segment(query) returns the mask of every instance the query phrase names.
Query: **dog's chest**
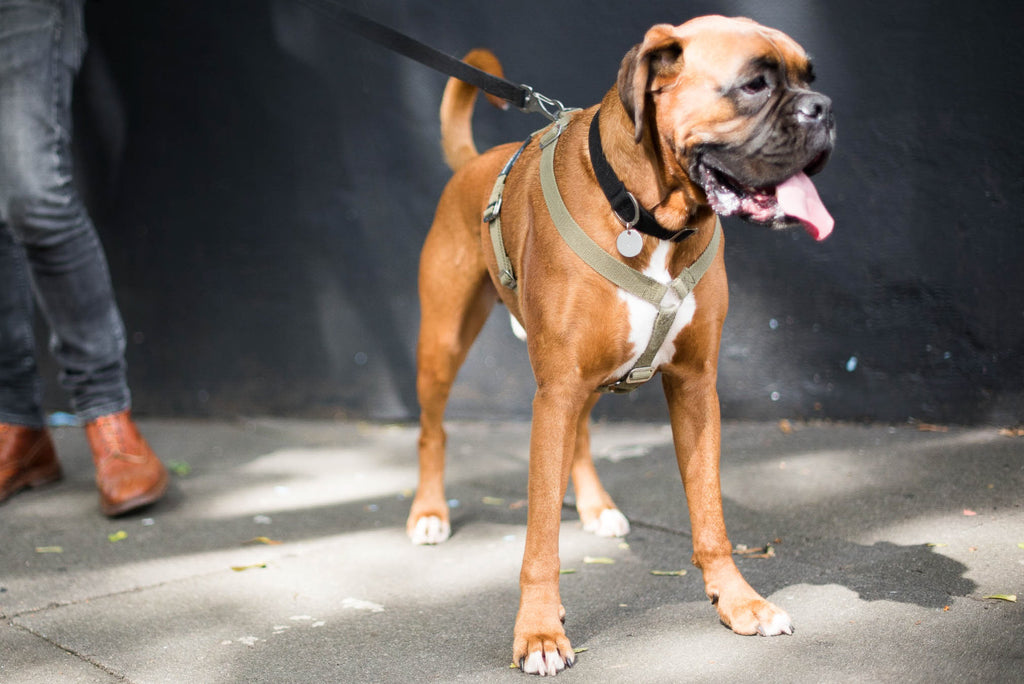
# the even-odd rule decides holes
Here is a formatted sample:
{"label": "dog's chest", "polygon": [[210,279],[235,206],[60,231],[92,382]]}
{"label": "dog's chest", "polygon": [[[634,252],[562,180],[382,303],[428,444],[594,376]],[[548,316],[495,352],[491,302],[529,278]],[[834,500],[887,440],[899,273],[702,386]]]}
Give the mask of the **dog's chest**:
{"label": "dog's chest", "polygon": [[[654,305],[620,288],[617,296],[627,305],[628,338],[631,348],[628,358],[617,368],[611,374],[607,381],[616,381],[632,369],[650,341],[658,311]],[[696,310],[696,300],[692,291],[679,303],[677,294],[671,287],[665,297],[675,298],[679,304],[675,318],[664,341],[658,350],[651,365],[656,368],[672,360],[675,352],[675,340],[682,329],[692,321]],[[668,283],[673,279],[668,270],[669,250],[669,243],[661,242],[654,252],[648,265],[642,272],[649,277],[663,283]]]}

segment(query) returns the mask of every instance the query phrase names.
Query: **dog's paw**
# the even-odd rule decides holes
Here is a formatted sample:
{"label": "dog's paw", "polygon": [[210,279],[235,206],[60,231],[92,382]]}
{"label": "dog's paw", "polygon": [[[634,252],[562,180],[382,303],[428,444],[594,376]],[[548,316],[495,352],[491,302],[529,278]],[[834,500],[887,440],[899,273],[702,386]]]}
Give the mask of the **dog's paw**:
{"label": "dog's paw", "polygon": [[447,540],[450,535],[450,523],[436,516],[425,516],[418,519],[415,524],[409,530],[409,535],[413,544],[420,545],[429,545],[441,543]]}
{"label": "dog's paw", "polygon": [[571,668],[574,662],[574,658],[571,651],[564,657],[557,648],[545,651],[538,650],[532,652],[520,661],[519,665],[521,670],[528,674],[535,674],[543,676],[551,676],[556,675],[564,669]]}
{"label": "dog's paw", "polygon": [[717,605],[721,620],[737,634],[746,635],[776,636],[784,634],[792,635],[794,631],[792,621],[786,612],[766,600],[760,598],[753,600],[743,601],[731,604],[721,602]]}
{"label": "dog's paw", "polygon": [[630,532],[630,525],[628,519],[617,509],[604,509],[597,518],[584,522],[583,527],[585,531],[590,532],[600,537],[622,537],[626,535]]}
{"label": "dog's paw", "polygon": [[[514,632],[513,661],[523,672],[545,676],[554,675],[574,664],[575,654],[562,624],[565,611],[561,604],[531,605],[531,601],[524,599],[524,605],[521,605]],[[528,597],[530,593],[524,590],[524,597]]]}
{"label": "dog's paw", "polygon": [[758,628],[758,633],[762,636],[792,635],[794,632],[794,627],[791,619],[786,612],[773,606],[776,611],[769,621],[759,623]]}

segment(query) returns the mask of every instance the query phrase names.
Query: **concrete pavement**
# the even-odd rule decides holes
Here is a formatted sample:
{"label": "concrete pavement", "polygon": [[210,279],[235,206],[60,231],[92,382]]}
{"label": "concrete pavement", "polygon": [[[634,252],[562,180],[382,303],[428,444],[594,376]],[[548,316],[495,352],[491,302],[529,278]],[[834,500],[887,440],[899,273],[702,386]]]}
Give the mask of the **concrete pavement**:
{"label": "concrete pavement", "polygon": [[[165,500],[137,515],[109,521],[98,512],[87,446],[80,428],[57,428],[55,436],[67,476],[61,484],[16,496],[0,509],[0,682],[312,682],[527,681],[509,666],[525,520],[527,423],[450,423],[448,496],[453,500],[453,538],[438,547],[413,547],[404,536],[404,522],[415,481],[415,427],[252,418],[229,422],[143,420],[140,426],[157,451],[179,471]],[[720,625],[693,568],[686,510],[668,429],[659,425],[606,423],[594,429],[594,448],[602,478],[634,528],[625,540],[600,539],[583,532],[570,505],[565,508],[561,547],[566,628],[579,654],[576,667],[558,676],[565,682],[1023,681],[1024,669],[1024,439],[987,428],[922,431],[909,426],[726,424],[723,433],[723,483],[726,517],[733,544],[774,547],[773,558],[740,557],[739,564],[751,584],[789,611],[798,629],[793,637],[738,637]],[[1019,602],[987,597],[1016,594]],[[651,574],[686,569],[684,576]]]}

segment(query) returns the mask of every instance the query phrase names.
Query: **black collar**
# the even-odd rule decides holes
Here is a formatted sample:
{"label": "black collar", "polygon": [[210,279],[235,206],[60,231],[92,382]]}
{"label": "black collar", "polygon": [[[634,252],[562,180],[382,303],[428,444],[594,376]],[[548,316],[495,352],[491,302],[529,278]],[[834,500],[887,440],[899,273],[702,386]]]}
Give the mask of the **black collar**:
{"label": "black collar", "polygon": [[589,146],[591,162],[598,181],[614,212],[624,224],[628,224],[636,218],[634,228],[641,232],[662,240],[677,242],[684,240],[697,231],[687,228],[675,231],[663,228],[649,211],[641,206],[617,176],[603,153],[600,137],[598,112],[593,117],[589,132]]}

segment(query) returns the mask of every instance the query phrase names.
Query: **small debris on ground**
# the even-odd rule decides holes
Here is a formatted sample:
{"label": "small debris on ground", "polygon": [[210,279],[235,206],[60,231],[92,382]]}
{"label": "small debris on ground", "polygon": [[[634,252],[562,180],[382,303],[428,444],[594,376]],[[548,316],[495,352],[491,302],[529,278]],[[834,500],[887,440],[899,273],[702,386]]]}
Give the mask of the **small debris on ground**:
{"label": "small debris on ground", "polygon": [[770,544],[765,544],[764,546],[751,548],[739,543],[733,550],[733,555],[740,555],[747,558],[760,559],[775,558],[775,553],[774,547]]}

